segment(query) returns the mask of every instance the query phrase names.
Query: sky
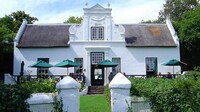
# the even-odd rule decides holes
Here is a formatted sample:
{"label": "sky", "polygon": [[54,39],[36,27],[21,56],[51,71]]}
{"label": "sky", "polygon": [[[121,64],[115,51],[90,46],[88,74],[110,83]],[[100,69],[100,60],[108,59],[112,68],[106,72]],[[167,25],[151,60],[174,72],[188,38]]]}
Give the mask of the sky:
{"label": "sky", "polygon": [[99,4],[104,7],[109,7],[107,6],[108,2],[110,4],[110,8],[112,8],[112,15],[114,22],[119,24],[122,23],[126,24],[127,23],[138,23],[142,21],[143,20],[153,20],[157,19],[158,13],[163,7],[165,0],[0,0],[0,18],[10,14],[13,12],[20,11],[26,11],[24,12],[31,15],[29,16],[37,17],[39,21],[35,22],[38,23],[62,23],[66,20],[71,16],[83,16],[83,7],[84,9],[86,3],[88,3],[88,7],[91,7],[98,3]]}

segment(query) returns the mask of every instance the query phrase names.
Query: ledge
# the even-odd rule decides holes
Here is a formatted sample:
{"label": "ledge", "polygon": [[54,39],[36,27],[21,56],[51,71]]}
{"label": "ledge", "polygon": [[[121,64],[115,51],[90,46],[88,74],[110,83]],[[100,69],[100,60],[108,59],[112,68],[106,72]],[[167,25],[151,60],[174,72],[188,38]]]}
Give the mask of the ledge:
{"label": "ledge", "polygon": [[110,49],[110,46],[85,46],[85,49]]}
{"label": "ledge", "polygon": [[125,43],[125,41],[123,40],[71,40],[70,43]]}
{"label": "ledge", "polygon": [[56,94],[54,93],[34,93],[36,94],[32,94],[30,98],[27,99],[27,102],[30,104],[49,104],[55,102],[53,100],[55,95],[56,97]]}

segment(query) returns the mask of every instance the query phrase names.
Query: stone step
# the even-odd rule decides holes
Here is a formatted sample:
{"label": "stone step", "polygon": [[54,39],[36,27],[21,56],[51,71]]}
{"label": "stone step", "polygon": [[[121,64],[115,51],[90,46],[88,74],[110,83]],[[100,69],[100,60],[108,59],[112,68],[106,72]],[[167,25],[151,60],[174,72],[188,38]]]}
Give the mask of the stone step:
{"label": "stone step", "polygon": [[104,92],[104,86],[89,86],[88,90],[88,94],[103,94]]}

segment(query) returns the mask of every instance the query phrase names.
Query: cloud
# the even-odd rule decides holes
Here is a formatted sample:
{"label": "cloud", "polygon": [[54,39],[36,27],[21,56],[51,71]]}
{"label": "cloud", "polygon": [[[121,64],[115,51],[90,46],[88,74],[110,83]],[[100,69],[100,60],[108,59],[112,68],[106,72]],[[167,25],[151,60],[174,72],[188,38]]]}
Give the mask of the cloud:
{"label": "cloud", "polygon": [[16,9],[16,7],[18,3],[17,1],[5,0],[1,0],[0,3],[0,11],[1,9],[0,13],[0,17],[2,17],[6,15],[11,14],[9,13]]}
{"label": "cloud", "polygon": [[56,14],[55,15],[55,16],[51,14],[50,15],[46,15],[38,19],[41,20],[36,23],[62,23],[67,20],[70,16],[79,16],[83,15],[83,13],[79,11],[75,10],[69,10]]}
{"label": "cloud", "polygon": [[158,1],[155,1],[147,2],[144,4],[137,4],[139,3],[131,2],[131,1],[127,4],[130,4],[123,7],[119,6],[115,6],[114,4],[113,8],[113,14],[112,12],[113,18],[115,23],[138,23],[142,21],[140,20],[152,20],[157,19],[158,13],[162,8],[162,4],[165,2],[162,0]]}
{"label": "cloud", "polygon": [[[108,0],[103,0],[99,1],[95,0],[47,0],[0,0],[0,17],[2,17],[6,14],[10,14],[19,10],[23,10],[24,11],[32,16],[36,17],[39,19],[39,23],[63,23],[68,17],[73,16],[82,16],[83,14],[83,8],[86,2],[88,2],[89,6],[90,7],[98,3],[106,8]],[[115,23],[137,23],[143,20],[156,19],[157,16],[162,7],[162,4],[166,1],[164,0],[134,0],[109,0],[112,9],[112,15]]]}

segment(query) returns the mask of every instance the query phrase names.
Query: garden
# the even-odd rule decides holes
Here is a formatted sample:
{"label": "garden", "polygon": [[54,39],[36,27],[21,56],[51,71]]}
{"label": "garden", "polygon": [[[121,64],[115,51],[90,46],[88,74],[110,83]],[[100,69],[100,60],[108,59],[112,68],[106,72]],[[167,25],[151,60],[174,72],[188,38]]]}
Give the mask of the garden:
{"label": "garden", "polygon": [[[187,72],[185,76],[180,76],[175,79],[151,78],[143,79],[145,78],[128,78],[131,82],[131,88],[130,92],[131,96],[143,97],[150,102],[151,110],[154,112],[197,112],[200,108],[200,73],[198,69]],[[58,80],[52,79],[47,79],[45,80],[28,81],[21,84],[15,85],[8,85],[0,84],[0,111],[3,112],[9,111],[10,112],[29,112],[29,104],[26,103],[25,100],[30,97],[32,93],[46,93],[57,92],[55,86]],[[92,95],[80,96],[80,112],[99,112],[103,111],[110,112],[111,107],[110,98],[110,91],[107,84],[104,89],[104,95]],[[56,110],[58,104],[63,102],[54,103],[55,110]],[[53,111],[55,112],[59,112],[61,111]]]}
{"label": "garden", "polygon": [[[34,79],[36,80],[26,81],[25,79],[24,83],[19,84],[15,85],[10,85],[0,84],[0,112],[29,112],[29,105],[26,101],[26,99],[30,98],[31,94],[34,93],[53,93],[58,92],[56,88],[56,83],[59,81],[55,79],[42,79],[38,80]],[[106,100],[105,96],[103,95],[86,95],[84,96],[80,96],[80,112],[100,112],[104,111],[106,112],[110,112],[110,106]],[[62,102],[58,101],[55,97],[53,105],[53,112],[62,112],[62,110],[60,106],[62,105]],[[79,82],[81,85],[80,92],[83,88],[84,82]]]}
{"label": "garden", "polygon": [[130,78],[131,84],[131,94],[132,96],[143,97],[150,101],[151,110],[154,112],[196,112],[200,110],[200,72],[198,71],[189,71],[185,76],[181,76],[175,79],[152,78],[146,79],[134,78]]}
{"label": "garden", "polygon": [[45,93],[56,92],[56,80],[54,79],[47,79],[45,80],[38,80],[28,81],[20,84],[14,85],[10,85],[0,84],[0,112],[29,112],[29,105],[26,101],[26,99],[30,98],[31,94],[34,93]]}

